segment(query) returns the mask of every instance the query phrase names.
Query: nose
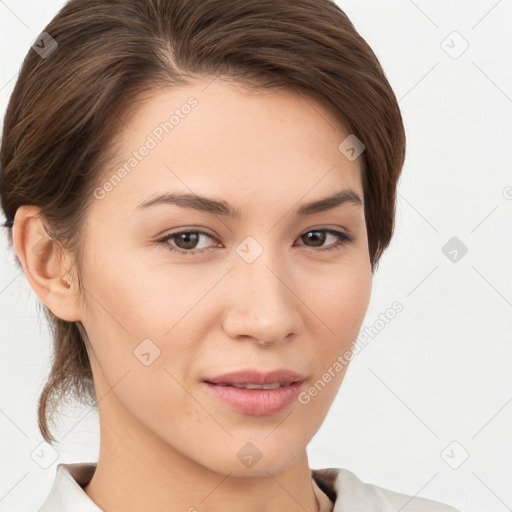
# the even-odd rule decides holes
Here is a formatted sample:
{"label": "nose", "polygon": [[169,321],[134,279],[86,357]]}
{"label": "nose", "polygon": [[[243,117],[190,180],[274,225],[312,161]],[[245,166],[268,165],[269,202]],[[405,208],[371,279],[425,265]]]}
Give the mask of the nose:
{"label": "nose", "polygon": [[251,263],[237,256],[226,285],[228,300],[223,321],[224,332],[233,339],[252,340],[265,346],[287,341],[297,334],[300,327],[299,301],[300,290],[296,290],[291,273],[287,268],[283,256],[266,249]]}

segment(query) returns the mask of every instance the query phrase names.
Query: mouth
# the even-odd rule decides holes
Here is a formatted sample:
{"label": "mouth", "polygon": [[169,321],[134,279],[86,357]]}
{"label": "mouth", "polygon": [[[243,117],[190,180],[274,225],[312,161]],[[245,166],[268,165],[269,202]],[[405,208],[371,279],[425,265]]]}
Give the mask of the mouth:
{"label": "mouth", "polygon": [[289,407],[297,398],[306,379],[300,381],[284,382],[279,382],[266,384],[244,383],[227,383],[223,382],[215,383],[208,381],[202,381],[206,391],[221,402],[237,412],[247,415],[254,416],[267,416],[275,414]]}
{"label": "mouth", "polygon": [[212,385],[232,387],[240,389],[255,390],[267,390],[276,389],[303,382],[304,381],[283,382],[279,382],[268,384],[242,383],[219,383],[211,382],[206,380],[205,382]]}

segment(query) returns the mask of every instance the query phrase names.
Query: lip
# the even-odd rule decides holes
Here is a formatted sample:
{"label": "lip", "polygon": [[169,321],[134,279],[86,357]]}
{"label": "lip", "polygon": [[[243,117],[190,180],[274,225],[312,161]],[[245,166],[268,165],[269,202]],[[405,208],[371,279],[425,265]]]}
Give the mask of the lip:
{"label": "lip", "polygon": [[298,373],[284,368],[280,368],[269,372],[265,372],[255,369],[251,369],[240,371],[236,371],[217,376],[207,377],[203,379],[203,381],[215,384],[227,383],[228,384],[244,384],[248,383],[261,385],[264,384],[272,384],[277,382],[289,384],[305,380],[307,377]]}
{"label": "lip", "polygon": [[[218,376],[202,379],[205,390],[235,410],[241,413],[256,416],[263,416],[275,414],[291,405],[297,398],[306,379],[302,374],[285,369],[280,369],[265,373],[252,369],[244,371],[232,372]],[[277,382],[286,384],[285,386],[275,389],[266,390],[250,389],[241,389],[221,384],[272,384]]]}
{"label": "lip", "polygon": [[206,382],[202,383],[206,390],[232,408],[241,413],[256,416],[265,416],[275,414],[291,405],[297,398],[303,385],[304,381],[300,381],[275,389],[264,390],[250,389],[242,389],[218,384],[214,384]]}

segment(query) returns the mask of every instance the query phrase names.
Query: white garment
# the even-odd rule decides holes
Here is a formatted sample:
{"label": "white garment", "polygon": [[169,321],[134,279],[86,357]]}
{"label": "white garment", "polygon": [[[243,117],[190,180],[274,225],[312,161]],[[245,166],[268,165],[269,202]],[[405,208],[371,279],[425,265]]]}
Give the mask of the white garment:
{"label": "white garment", "polygon": [[[312,469],[312,475],[318,485],[334,504],[333,512],[459,512],[454,508],[432,500],[406,495],[363,482],[354,474],[346,469],[328,468],[326,469]],[[83,463],[65,464],[61,463],[57,465],[55,481],[47,498],[38,512],[103,512],[89,497],[83,489],[92,477],[96,467],[96,463]]]}

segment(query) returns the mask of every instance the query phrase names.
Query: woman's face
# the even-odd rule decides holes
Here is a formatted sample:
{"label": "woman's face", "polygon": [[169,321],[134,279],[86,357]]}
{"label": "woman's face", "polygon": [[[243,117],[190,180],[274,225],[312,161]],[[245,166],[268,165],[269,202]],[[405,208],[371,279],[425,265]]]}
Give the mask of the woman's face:
{"label": "woman's face", "polygon": [[[109,438],[127,449],[162,456],[184,457],[214,471],[239,475],[264,475],[285,470],[303,455],[307,444],[322,424],[347,369],[347,353],[357,336],[370,299],[371,273],[364,215],[361,158],[349,159],[337,148],[350,133],[341,133],[327,111],[312,100],[288,91],[251,93],[216,79],[181,88],[156,92],[125,119],[118,157],[93,195],[83,235],[85,300],[76,313],[88,333],[90,357],[99,404],[103,443]],[[203,380],[227,373],[251,369],[263,372],[286,368],[306,378],[292,401],[280,409],[276,391],[229,391],[244,403],[235,407],[217,397],[220,386],[207,385]],[[346,190],[345,201],[324,204],[300,213],[304,206]],[[161,199],[150,205],[142,206],[165,194],[188,195],[177,204]]]}

